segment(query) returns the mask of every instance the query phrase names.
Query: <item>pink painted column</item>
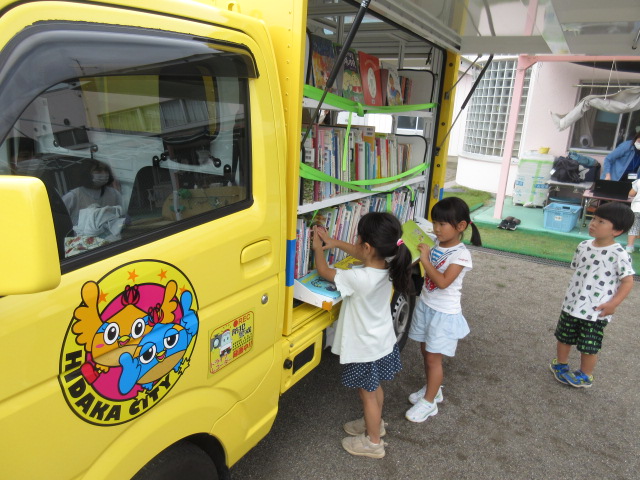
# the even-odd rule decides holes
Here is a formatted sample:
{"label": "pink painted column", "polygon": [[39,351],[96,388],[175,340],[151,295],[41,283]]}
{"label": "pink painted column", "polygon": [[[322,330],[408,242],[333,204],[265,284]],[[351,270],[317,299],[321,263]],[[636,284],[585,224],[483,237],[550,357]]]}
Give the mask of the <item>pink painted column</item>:
{"label": "pink painted column", "polygon": [[534,58],[521,54],[518,58],[510,108],[507,129],[505,133],[505,141],[501,168],[493,217],[498,219],[502,218],[502,214],[504,203],[513,149],[517,127],[518,115],[522,99],[522,95],[526,70],[536,62]]}

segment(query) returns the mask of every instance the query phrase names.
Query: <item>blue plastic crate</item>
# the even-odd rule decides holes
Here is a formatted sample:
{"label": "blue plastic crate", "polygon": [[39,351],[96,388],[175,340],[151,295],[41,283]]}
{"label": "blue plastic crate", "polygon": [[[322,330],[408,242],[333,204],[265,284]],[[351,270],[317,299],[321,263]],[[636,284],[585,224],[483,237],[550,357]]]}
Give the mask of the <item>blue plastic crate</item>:
{"label": "blue plastic crate", "polygon": [[544,209],[544,226],[546,229],[564,232],[569,232],[574,228],[582,210],[581,205],[570,205],[558,203],[549,203]]}

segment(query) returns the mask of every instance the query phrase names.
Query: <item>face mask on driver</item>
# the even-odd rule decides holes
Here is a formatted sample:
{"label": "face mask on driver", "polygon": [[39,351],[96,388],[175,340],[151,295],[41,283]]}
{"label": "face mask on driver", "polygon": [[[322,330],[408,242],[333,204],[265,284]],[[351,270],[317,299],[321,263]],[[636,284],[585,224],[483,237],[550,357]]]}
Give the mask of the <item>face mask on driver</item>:
{"label": "face mask on driver", "polygon": [[634,147],[638,150],[640,150],[640,141],[639,143],[638,141],[634,143]]}
{"label": "face mask on driver", "polygon": [[106,185],[109,179],[109,174],[107,173],[101,173],[95,172],[97,173],[92,173],[92,182],[94,186],[99,187]]}

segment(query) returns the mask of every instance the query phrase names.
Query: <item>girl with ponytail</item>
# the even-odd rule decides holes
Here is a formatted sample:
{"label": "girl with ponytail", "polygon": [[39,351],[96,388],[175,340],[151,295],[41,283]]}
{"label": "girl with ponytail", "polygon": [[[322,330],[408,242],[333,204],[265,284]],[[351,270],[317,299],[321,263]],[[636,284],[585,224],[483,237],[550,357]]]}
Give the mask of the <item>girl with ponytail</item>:
{"label": "girl with ponytail", "polygon": [[[314,227],[313,248],[319,275],[335,283],[343,298],[335,335],[332,352],[340,356],[340,362],[343,366],[341,378],[343,385],[357,389],[363,406],[364,417],[344,424],[344,429],[350,436],[342,440],[343,448],[351,454],[381,459],[385,454],[384,443],[380,438],[386,434],[382,413],[384,396],[380,381],[392,379],[402,368],[392,320],[390,305],[392,287],[401,292],[408,292],[411,288],[411,253],[402,240],[402,228],[398,219],[390,213],[372,212],[363,216],[358,223],[356,244],[351,244],[331,238],[322,227]],[[362,261],[365,267],[348,270],[335,270],[327,265],[322,251],[336,247]]]}

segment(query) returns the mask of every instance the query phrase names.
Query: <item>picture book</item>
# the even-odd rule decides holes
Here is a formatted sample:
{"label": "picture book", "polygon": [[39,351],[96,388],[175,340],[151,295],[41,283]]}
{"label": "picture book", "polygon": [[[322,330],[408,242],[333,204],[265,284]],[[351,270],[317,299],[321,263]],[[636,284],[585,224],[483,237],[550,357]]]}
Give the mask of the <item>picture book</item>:
{"label": "picture book", "polygon": [[333,268],[345,270],[350,270],[348,269],[363,267],[364,265],[362,261],[355,258],[351,256],[347,256],[333,265],[332,266]]}
{"label": "picture book", "polygon": [[[336,58],[333,43],[328,39],[316,35],[310,34],[312,66],[314,86],[320,89],[325,88],[331,72],[334,66]],[[329,91],[332,93],[338,93],[335,83]]]}
{"label": "picture book", "polygon": [[341,80],[338,84],[338,88],[341,89],[343,97],[356,102],[363,103],[364,99],[362,80],[359,68],[358,55],[355,50],[349,50],[346,54],[343,63]]}
{"label": "picture book", "polygon": [[296,280],[312,293],[335,299],[340,297],[341,295],[337,289],[335,283],[326,280],[320,276],[316,270],[315,270]]}
{"label": "picture book", "polygon": [[428,245],[431,247],[435,246],[434,242],[428,234],[413,220],[409,220],[402,225],[403,233],[402,238],[405,244],[409,249],[412,256],[412,262],[416,262],[420,256],[420,252],[418,249],[418,244],[423,243]]}
{"label": "picture book", "polygon": [[388,68],[386,71],[385,92],[386,96],[386,105],[393,106],[403,105],[403,99],[401,89],[401,85],[398,73],[396,69],[392,68]]}
{"label": "picture book", "polygon": [[364,103],[368,105],[377,106],[382,106],[382,94],[380,74],[380,66],[378,58],[360,51],[359,53],[358,51],[360,71],[362,80],[364,97]]}

